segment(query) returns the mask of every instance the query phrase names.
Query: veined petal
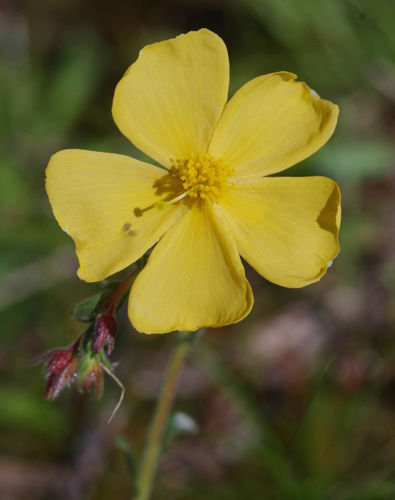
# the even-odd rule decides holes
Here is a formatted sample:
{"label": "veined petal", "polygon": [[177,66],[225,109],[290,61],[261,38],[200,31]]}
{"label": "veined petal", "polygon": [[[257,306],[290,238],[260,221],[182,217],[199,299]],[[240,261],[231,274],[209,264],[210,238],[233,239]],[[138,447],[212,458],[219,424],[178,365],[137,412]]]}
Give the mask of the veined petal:
{"label": "veined petal", "polygon": [[294,178],[286,177],[274,178],[249,179],[241,182],[226,194],[221,201],[221,206],[237,244],[238,250],[246,261],[268,280],[281,286],[293,288],[301,287],[319,280],[326,272],[329,262],[337,255],[339,248],[337,236],[340,224],[340,193],[336,182],[324,177],[310,177]]}
{"label": "veined petal", "polygon": [[166,204],[162,210],[157,210],[154,205],[160,198],[157,193],[158,181],[166,175],[167,171],[122,155],[81,150],[63,150],[52,156],[46,171],[46,188],[55,217],[64,231],[74,239],[80,266],[78,274],[81,279],[90,282],[98,281],[130,265],[144,254],[176,220],[182,207]]}
{"label": "veined petal", "polygon": [[210,205],[197,202],[162,238],[154,249],[145,268],[137,277],[132,288],[129,303],[129,318],[138,331],[146,333],[163,333],[175,330],[196,330],[201,327],[213,326],[215,327],[240,321],[250,312],[253,302],[253,296],[234,242],[228,233],[225,220],[219,220]]}
{"label": "veined petal", "polygon": [[229,64],[226,46],[217,35],[205,28],[165,41],[149,45],[142,49],[136,62],[132,64],[116,87],[113,104],[113,117],[121,132],[142,151],[166,167],[170,165],[170,158],[184,159],[192,152],[206,152],[215,127],[220,117],[227,99],[229,79]]}
{"label": "veined petal", "polygon": [[216,129],[208,152],[215,157],[221,158],[236,170],[235,176],[255,177],[281,171],[301,161],[314,153],[331,137],[337,122],[338,107],[330,102],[322,99],[304,83],[295,81],[296,75],[283,72],[258,77],[245,84],[230,100]]}

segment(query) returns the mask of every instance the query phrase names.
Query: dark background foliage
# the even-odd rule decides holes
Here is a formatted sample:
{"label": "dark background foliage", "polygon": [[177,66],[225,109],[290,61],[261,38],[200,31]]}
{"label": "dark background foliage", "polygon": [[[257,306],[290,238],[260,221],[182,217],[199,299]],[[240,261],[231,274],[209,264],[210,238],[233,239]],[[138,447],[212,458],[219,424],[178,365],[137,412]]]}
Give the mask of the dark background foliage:
{"label": "dark background foliage", "polygon": [[101,402],[70,389],[52,404],[43,400],[44,381],[42,369],[27,362],[49,348],[70,344],[84,327],[69,315],[75,303],[98,289],[78,280],[72,243],[54,221],[44,190],[44,172],[49,156],[61,148],[73,147],[140,155],[117,130],[110,113],[113,88],[142,46],[195,28],[208,27],[222,36],[228,46],[231,64],[231,93],[253,76],[282,69],[296,73],[321,95],[339,104],[342,113],[334,136],[325,148],[287,173],[293,175],[327,175],[339,181],[343,196],[342,251],[323,280],[302,290],[280,289],[248,270],[257,302],[251,315],[239,325],[205,332],[185,367],[176,406],[184,433],[173,441],[164,454],[153,499],[224,500],[258,498],[278,500],[390,500],[395,498],[395,335],[395,236],[394,213],[395,185],[394,162],[395,109],[395,3],[390,0],[111,0],[32,0],[19,3],[11,0],[0,3],[0,187],[1,213],[0,240],[0,500],[87,499],[126,499],[132,486],[128,466],[129,442],[139,452],[170,350],[174,344],[174,335],[144,336],[133,331],[124,314],[113,359],[120,362],[116,372],[127,388],[127,398],[112,424],[105,425],[120,391],[108,378]]}

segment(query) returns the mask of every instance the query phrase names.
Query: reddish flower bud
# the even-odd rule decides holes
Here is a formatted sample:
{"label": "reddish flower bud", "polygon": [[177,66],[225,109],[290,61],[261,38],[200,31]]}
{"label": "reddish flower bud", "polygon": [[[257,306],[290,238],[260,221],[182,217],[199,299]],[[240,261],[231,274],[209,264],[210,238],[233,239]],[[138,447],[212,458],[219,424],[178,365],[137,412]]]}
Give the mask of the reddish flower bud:
{"label": "reddish flower bud", "polygon": [[94,389],[97,400],[101,397],[103,390],[103,372],[99,360],[95,357],[97,356],[91,357],[88,353],[80,362],[77,384],[76,387],[81,392],[90,392]]}
{"label": "reddish flower bud", "polygon": [[98,316],[95,323],[93,336],[92,337],[92,348],[93,352],[97,354],[105,346],[108,354],[110,354],[113,349],[114,345],[114,340],[117,324],[112,310],[109,310],[106,314]]}
{"label": "reddish flower bud", "polygon": [[73,381],[75,377],[77,365],[77,360],[75,356],[76,350],[79,344],[79,340],[67,348],[59,349],[54,349],[41,356],[40,360],[45,362],[47,369],[47,383],[44,395],[44,399],[52,400],[56,398],[64,387],[68,386]]}

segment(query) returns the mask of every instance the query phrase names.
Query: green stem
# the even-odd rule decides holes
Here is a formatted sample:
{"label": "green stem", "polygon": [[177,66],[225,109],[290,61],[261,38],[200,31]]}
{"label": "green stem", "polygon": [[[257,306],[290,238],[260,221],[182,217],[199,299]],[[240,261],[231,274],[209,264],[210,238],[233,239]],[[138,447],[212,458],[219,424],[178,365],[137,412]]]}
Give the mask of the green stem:
{"label": "green stem", "polygon": [[101,309],[105,312],[109,312],[113,313],[116,310],[122,299],[129,290],[133,281],[135,277],[135,271],[129,275],[122,281],[108,300],[104,304]]}
{"label": "green stem", "polygon": [[168,364],[163,384],[152,421],[150,427],[137,478],[136,487],[137,493],[133,500],[148,500],[150,497],[156,472],[162,449],[163,436],[166,426],[168,418],[174,399],[178,380],[184,359],[189,346],[192,334],[189,332],[181,332],[179,341]]}

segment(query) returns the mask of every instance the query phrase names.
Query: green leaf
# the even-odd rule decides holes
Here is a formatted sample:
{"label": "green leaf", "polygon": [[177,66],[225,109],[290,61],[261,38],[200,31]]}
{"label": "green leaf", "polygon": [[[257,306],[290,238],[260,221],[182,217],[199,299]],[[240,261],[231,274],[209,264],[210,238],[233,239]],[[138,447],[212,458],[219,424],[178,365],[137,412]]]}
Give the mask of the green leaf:
{"label": "green leaf", "polygon": [[120,435],[116,435],[114,438],[114,442],[115,446],[123,452],[126,456],[128,464],[130,474],[131,478],[134,482],[137,473],[138,463],[137,456],[132,446],[127,439]]}
{"label": "green leaf", "polygon": [[[105,280],[101,283],[102,289],[97,293],[89,297],[84,299],[79,303],[78,303],[73,312],[73,316],[80,321],[85,322],[89,322],[93,321],[99,312],[102,305],[112,296],[119,286],[122,280],[121,278],[110,280]],[[117,308],[121,306],[122,301],[119,301]]]}
{"label": "green leaf", "polygon": [[81,301],[75,308],[73,312],[73,316],[80,321],[84,322],[88,322],[93,321],[98,311],[99,307],[103,301],[104,291],[102,291]]}

